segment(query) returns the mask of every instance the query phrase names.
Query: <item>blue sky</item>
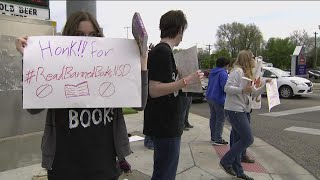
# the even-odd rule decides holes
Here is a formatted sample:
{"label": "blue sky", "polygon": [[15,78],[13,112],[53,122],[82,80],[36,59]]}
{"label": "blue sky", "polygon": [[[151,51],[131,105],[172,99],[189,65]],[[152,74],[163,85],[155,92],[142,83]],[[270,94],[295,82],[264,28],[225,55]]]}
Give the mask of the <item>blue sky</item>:
{"label": "blue sky", "polygon": [[[178,48],[187,48],[197,44],[200,47],[205,47],[206,44],[214,44],[216,40],[216,32],[219,25],[227,23],[231,23],[235,21],[246,24],[253,23],[257,25],[263,34],[265,40],[271,37],[278,37],[282,38],[287,37],[295,30],[306,30],[311,37],[315,31],[319,32],[318,25],[320,25],[319,14],[320,1],[97,1],[97,18],[99,23],[103,28],[106,36],[116,38],[126,38],[127,35],[125,26],[130,26],[132,17],[135,11],[141,14],[149,36],[149,42],[158,43],[160,40],[159,36],[160,32],[158,26],[161,15],[170,10],[177,9],[184,11],[188,21],[188,28],[185,32],[183,41]],[[66,2],[61,1],[50,1],[50,5],[51,19],[57,21],[57,32],[61,31],[66,21]],[[133,38],[131,34],[129,29],[129,38]]]}

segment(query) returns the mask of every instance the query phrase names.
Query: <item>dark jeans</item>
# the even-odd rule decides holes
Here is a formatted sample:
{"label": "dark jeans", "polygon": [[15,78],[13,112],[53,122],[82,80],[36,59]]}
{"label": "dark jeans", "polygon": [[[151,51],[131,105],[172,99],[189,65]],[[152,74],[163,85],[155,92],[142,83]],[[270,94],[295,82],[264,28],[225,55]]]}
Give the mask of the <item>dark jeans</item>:
{"label": "dark jeans", "polygon": [[154,163],[153,172],[151,180],[175,180],[177,168],[179,160],[180,148],[181,137],[167,138],[163,138],[153,137],[154,149]]}
{"label": "dark jeans", "polygon": [[186,107],[184,119],[184,125],[186,126],[190,125],[189,121],[188,120],[189,111],[192,103],[192,97],[191,96],[187,96],[186,99]]}
{"label": "dark jeans", "polygon": [[183,128],[188,125],[189,125],[188,119],[189,111],[189,110],[191,106],[192,101],[192,97],[184,96],[179,96],[180,104],[181,102],[180,111],[180,115],[179,117],[181,118],[180,121],[181,124],[180,124]]}
{"label": "dark jeans", "polygon": [[[231,128],[230,139],[230,146],[231,148],[233,144],[237,142],[240,138],[240,136],[237,132],[232,129]],[[246,149],[242,152],[241,157],[242,159],[245,155],[246,157]],[[249,125],[251,121],[251,116],[248,117]]]}
{"label": "dark jeans", "polygon": [[232,167],[238,176],[242,176],[244,174],[243,169],[241,163],[241,156],[242,152],[252,144],[254,140],[251,128],[249,122],[250,117],[250,113],[240,112],[230,111],[226,110],[228,117],[229,120],[233,130],[239,135],[239,140],[233,144],[229,151],[223,156],[221,160],[221,164],[228,167]]}
{"label": "dark jeans", "polygon": [[86,180],[118,180],[118,176],[111,178],[103,178],[105,177],[103,173],[96,172],[94,173],[90,173],[90,175],[84,175],[84,174],[74,170],[70,169],[66,169],[62,170],[48,170],[47,172],[48,176],[48,180]]}
{"label": "dark jeans", "polygon": [[222,136],[224,123],[225,119],[225,113],[224,106],[216,103],[216,102],[211,100],[207,100],[209,105],[210,111],[210,121],[211,139],[213,141],[217,141],[217,142],[222,140]]}
{"label": "dark jeans", "polygon": [[153,148],[154,147],[153,142],[151,138],[151,137],[146,135],[144,141],[144,146],[149,148]]}

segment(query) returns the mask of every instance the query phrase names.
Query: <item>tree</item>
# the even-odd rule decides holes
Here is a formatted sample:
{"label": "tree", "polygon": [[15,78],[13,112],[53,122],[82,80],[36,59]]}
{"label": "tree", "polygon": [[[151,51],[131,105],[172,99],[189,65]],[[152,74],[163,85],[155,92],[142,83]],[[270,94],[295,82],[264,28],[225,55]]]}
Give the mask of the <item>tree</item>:
{"label": "tree", "polygon": [[295,45],[291,42],[289,38],[282,39],[280,38],[270,38],[267,43],[265,49],[263,53],[264,59],[267,62],[273,63],[274,66],[279,68],[282,69],[286,69],[290,68],[291,64],[291,56],[295,48]]}
{"label": "tree", "polygon": [[215,51],[212,55],[212,59],[213,59],[215,63],[216,61],[219,57],[224,57],[228,59],[232,58],[231,57],[231,54],[227,51],[229,50],[223,49]]}
{"label": "tree", "polygon": [[203,50],[202,48],[198,48],[198,59],[199,65],[201,69],[208,69],[212,68],[213,63],[214,64],[213,60],[207,50]]}
{"label": "tree", "polygon": [[[305,30],[299,31],[301,30],[295,30],[289,37],[291,42],[296,46],[304,46],[307,60],[307,68],[312,67],[315,65],[314,62],[316,58],[315,57],[315,37],[313,36],[309,36],[309,35]],[[318,36],[317,41],[317,49],[319,53],[320,42],[320,39]],[[318,53],[317,54],[317,58],[319,61],[320,57],[320,54]],[[319,62],[318,63],[319,65]]]}
{"label": "tree", "polygon": [[[308,34],[305,30],[299,31],[301,30],[295,30],[290,36],[289,38],[292,43],[296,46],[303,46],[307,49],[305,49],[306,53],[310,52],[312,48],[314,45],[314,40]],[[313,41],[313,45],[312,43]]]}
{"label": "tree", "polygon": [[219,50],[215,51],[216,56],[219,57],[223,56],[223,57],[227,58],[231,58],[231,56],[230,52],[225,49],[221,49],[223,50]]}
{"label": "tree", "polygon": [[177,53],[178,52],[185,50],[183,49],[173,49],[173,54]]}
{"label": "tree", "polygon": [[239,52],[244,49],[251,49],[254,53],[260,50],[261,44],[263,40],[262,34],[258,27],[254,24],[250,24],[246,25],[236,22],[234,22],[230,24],[223,24],[219,26],[216,34],[217,38],[218,38],[216,43],[215,44],[216,50],[220,50],[224,49],[230,52],[232,57],[236,57],[238,53]]}

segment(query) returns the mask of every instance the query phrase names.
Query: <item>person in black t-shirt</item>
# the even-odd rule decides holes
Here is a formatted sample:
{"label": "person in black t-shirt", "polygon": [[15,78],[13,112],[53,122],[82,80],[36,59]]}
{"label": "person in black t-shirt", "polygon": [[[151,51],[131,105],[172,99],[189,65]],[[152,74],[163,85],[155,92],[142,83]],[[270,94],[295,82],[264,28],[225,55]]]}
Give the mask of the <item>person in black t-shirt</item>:
{"label": "person in black t-shirt", "polygon": [[[126,127],[123,115],[122,108],[85,108],[80,108],[48,109],[44,132],[41,145],[42,151],[42,167],[48,170],[48,180],[115,180],[119,178],[120,173],[116,163],[117,156],[120,161],[132,152],[130,148]],[[77,11],[69,16],[62,34],[64,36],[81,36],[104,37],[96,19],[90,13],[83,11]],[[141,69],[142,107],[135,109],[143,110],[147,99],[147,56],[144,58],[141,54],[140,58],[141,62]],[[23,55],[24,48],[27,46],[27,37],[22,37],[16,40],[16,49]],[[39,113],[43,110],[33,109],[28,111],[33,114]],[[125,169],[130,169],[130,165],[124,163]]]}
{"label": "person in black t-shirt", "polygon": [[190,84],[196,83],[202,80],[204,74],[199,70],[182,79],[178,79],[178,74],[172,51],[173,47],[178,46],[182,40],[183,34],[187,26],[187,21],[183,12],[179,10],[174,11],[172,10],[163,15],[160,20],[161,42],[154,47],[149,53],[148,64],[149,74],[148,72],[149,82],[149,95],[146,107],[144,113],[144,134],[152,138],[154,146],[154,166],[152,180],[175,180],[179,157],[181,136],[183,131],[179,110],[181,105],[179,100],[178,91]]}

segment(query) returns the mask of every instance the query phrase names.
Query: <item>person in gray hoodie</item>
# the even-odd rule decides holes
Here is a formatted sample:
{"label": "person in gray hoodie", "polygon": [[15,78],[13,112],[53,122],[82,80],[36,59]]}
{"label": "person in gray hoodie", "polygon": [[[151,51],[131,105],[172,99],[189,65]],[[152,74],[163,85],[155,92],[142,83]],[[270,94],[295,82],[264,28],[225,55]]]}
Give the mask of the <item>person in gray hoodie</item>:
{"label": "person in gray hoodie", "polygon": [[[122,110],[122,108],[71,108],[67,109],[48,109],[43,137],[41,146],[42,152],[42,167],[48,170],[48,180],[69,180],[73,179],[82,180],[114,180],[118,179],[120,172],[116,160],[117,158],[122,159],[131,153],[126,127]],[[79,11],[72,14],[68,19],[62,33],[63,36],[84,36],[103,37],[102,31],[96,20],[90,13],[83,11]],[[148,88],[147,55],[144,59],[141,55],[142,105],[138,110],[143,110],[146,104],[148,93]],[[27,47],[27,37],[21,37],[16,42],[16,48],[23,56],[24,47]],[[45,109],[33,109],[28,111],[34,115]]]}
{"label": "person in gray hoodie", "polygon": [[[253,70],[255,63],[251,51],[246,50],[242,50],[238,54],[234,69],[231,72],[224,89],[226,93],[226,97],[225,104],[224,108],[229,118],[228,119],[231,125],[233,130],[240,138],[237,142],[235,142],[227,153],[221,158],[220,165],[225,172],[240,179],[249,180],[254,180],[253,178],[246,175],[243,170],[241,163],[241,155],[244,150],[252,144],[254,140],[250,124],[249,123],[251,107],[252,98],[257,96],[264,92],[265,88],[265,84],[259,88],[254,88],[251,83],[253,79]],[[267,82],[271,82],[268,79]]]}

